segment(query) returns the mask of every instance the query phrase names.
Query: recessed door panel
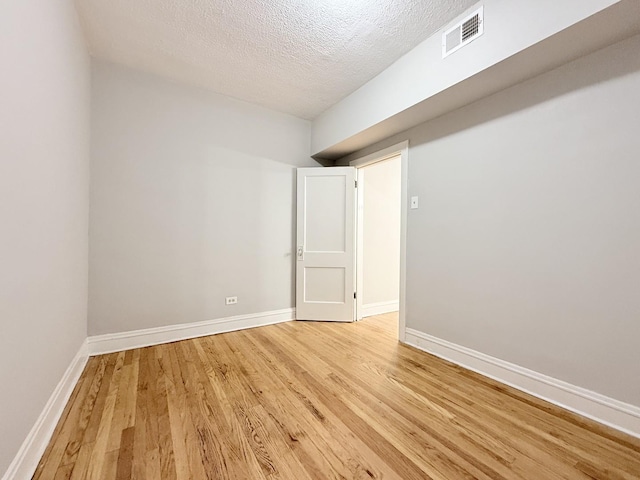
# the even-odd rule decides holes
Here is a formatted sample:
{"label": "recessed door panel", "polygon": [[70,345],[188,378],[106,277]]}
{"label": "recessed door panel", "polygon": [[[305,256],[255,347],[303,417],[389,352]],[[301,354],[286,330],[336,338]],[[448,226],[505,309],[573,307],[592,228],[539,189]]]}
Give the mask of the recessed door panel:
{"label": "recessed door panel", "polygon": [[306,194],[304,243],[306,252],[345,252],[345,237],[346,227],[345,208],[347,200],[345,188],[346,178],[342,176],[327,176],[307,177],[305,181],[305,190]]}
{"label": "recessed door panel", "polygon": [[322,303],[334,303],[343,304],[345,301],[345,291],[344,287],[345,281],[345,268],[339,267],[305,267],[305,279],[304,298],[305,302]]}

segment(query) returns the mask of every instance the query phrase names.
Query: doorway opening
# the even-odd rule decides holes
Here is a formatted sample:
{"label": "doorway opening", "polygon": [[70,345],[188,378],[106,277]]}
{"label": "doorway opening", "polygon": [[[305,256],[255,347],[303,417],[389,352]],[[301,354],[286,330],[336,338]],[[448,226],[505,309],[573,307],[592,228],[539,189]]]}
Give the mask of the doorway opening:
{"label": "doorway opening", "polygon": [[388,315],[388,317],[379,317],[380,321],[398,322],[398,338],[404,342],[405,319],[404,314],[404,289],[406,249],[406,212],[407,156],[408,146],[406,142],[365,157],[351,161],[349,165],[357,168],[358,188],[358,206],[356,236],[357,247],[356,276],[356,290],[358,294],[356,301],[356,320],[376,315]]}

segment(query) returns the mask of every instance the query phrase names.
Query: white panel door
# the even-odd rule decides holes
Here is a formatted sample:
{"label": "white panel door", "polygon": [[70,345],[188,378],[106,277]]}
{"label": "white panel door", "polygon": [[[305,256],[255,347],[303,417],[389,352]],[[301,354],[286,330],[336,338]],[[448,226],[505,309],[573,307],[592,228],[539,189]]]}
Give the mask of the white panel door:
{"label": "white panel door", "polygon": [[350,322],[355,320],[355,295],[356,197],[356,169],[352,167],[327,167],[325,168],[298,168],[297,173],[297,223],[296,316],[298,320],[317,320]]}

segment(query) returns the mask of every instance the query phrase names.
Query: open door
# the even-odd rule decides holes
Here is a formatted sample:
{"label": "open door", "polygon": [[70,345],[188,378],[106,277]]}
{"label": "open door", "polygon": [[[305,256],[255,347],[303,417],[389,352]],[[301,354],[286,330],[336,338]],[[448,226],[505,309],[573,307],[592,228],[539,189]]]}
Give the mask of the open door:
{"label": "open door", "polygon": [[297,223],[296,318],[300,320],[313,320],[351,322],[355,320],[356,250],[356,169],[352,167],[328,167],[324,168],[297,168]]}

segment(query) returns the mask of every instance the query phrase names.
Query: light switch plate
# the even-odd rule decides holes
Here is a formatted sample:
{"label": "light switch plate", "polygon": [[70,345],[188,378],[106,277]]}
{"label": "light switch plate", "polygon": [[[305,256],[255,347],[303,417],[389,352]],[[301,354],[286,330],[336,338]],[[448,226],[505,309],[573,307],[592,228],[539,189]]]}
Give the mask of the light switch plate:
{"label": "light switch plate", "polygon": [[413,209],[418,209],[419,203],[418,196],[412,196],[411,199],[410,204],[410,208]]}

